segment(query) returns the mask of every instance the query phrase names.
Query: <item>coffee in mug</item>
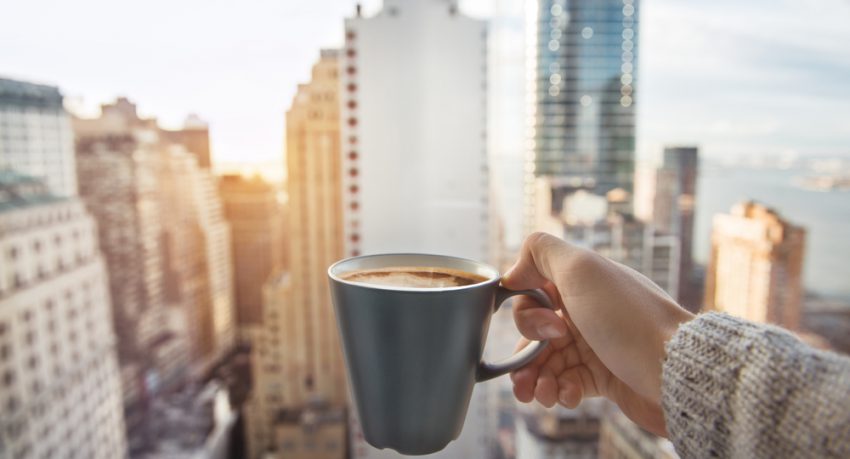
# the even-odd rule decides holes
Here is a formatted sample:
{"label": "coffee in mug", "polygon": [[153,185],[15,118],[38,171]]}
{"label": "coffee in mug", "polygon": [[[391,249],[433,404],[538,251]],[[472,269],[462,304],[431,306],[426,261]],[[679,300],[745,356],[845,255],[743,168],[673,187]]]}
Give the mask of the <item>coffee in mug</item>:
{"label": "coffee in mug", "polygon": [[411,288],[440,288],[465,286],[484,282],[487,278],[477,274],[456,269],[437,267],[390,267],[386,268],[359,270],[346,273],[339,275],[344,280],[366,284]]}

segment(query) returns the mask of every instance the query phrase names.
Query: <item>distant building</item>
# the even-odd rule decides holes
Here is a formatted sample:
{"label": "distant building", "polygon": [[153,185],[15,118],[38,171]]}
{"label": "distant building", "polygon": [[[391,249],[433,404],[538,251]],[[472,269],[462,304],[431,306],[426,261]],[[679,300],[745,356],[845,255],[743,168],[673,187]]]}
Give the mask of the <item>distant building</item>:
{"label": "distant building", "polygon": [[[632,268],[644,274],[674,298],[677,294],[678,284],[679,252],[679,243],[677,238],[655,230],[653,226],[637,218],[627,210],[631,199],[627,192],[619,188],[608,192],[604,197],[580,189],[564,198],[561,215],[549,217],[545,231],[567,240],[576,245],[587,248]],[[539,178],[538,185],[541,192],[537,194],[539,200],[550,195],[544,178]]]}
{"label": "distant building", "polygon": [[286,459],[290,458],[307,459],[344,459],[348,457],[347,446],[347,433],[345,409],[338,407],[318,406],[308,406],[304,408],[280,410],[274,424],[274,443],[280,446],[280,452],[269,454],[264,458],[273,459]]}
{"label": "distant building", "polygon": [[706,280],[705,295],[705,309],[725,312],[757,322],[770,322],[794,330],[799,329],[801,310],[802,272],[805,249],[805,229],[786,221],[774,210],[753,202],[743,202],[733,207],[730,214],[719,214],[714,217],[712,233],[712,245]]}
{"label": "distant building", "polygon": [[[344,256],[403,251],[447,254],[498,263],[493,245],[499,238],[492,233],[486,118],[487,86],[487,24],[460,13],[457,0],[425,0],[421,1],[385,0],[382,10],[369,18],[358,14],[345,20],[345,46],[340,59],[341,159]],[[475,389],[462,435],[434,457],[485,457],[493,447],[495,433],[488,429],[487,389],[482,386]],[[398,457],[392,450],[379,451],[365,443],[356,419],[351,428],[353,458]]]}
{"label": "distant building", "polygon": [[185,118],[183,129],[173,130],[160,129],[160,134],[165,141],[172,143],[183,145],[189,153],[196,157],[198,166],[205,170],[210,170],[212,165],[210,146],[209,128],[207,123],[201,119],[198,115],[191,114]]}
{"label": "distant building", "polygon": [[223,175],[219,181],[219,191],[223,203],[225,215],[231,227],[231,240],[234,265],[233,269],[236,303],[236,318],[242,340],[251,341],[250,336],[262,325],[263,311],[263,285],[270,280],[271,275],[283,268],[284,247],[283,234],[281,227],[284,223],[282,204],[278,201],[278,189],[258,176],[249,179],[240,175]]}
{"label": "distant building", "polygon": [[521,415],[516,417],[516,459],[593,459],[597,458],[601,419],[607,402],[601,399],[589,399],[581,402],[577,409],[569,410],[560,406],[547,410],[540,407],[521,411]]}
{"label": "distant building", "polygon": [[27,459],[65,456],[72,451],[79,457],[126,457],[126,447],[120,377],[112,325],[106,266],[98,246],[95,221],[78,198],[52,195],[41,180],[11,171],[0,171],[0,325],[0,457]]}
{"label": "distant building", "polygon": [[254,392],[247,408],[246,429],[251,457],[298,457],[276,438],[282,435],[292,441],[295,449],[311,441],[308,436],[297,440],[291,439],[299,432],[310,432],[310,426],[298,424],[287,414],[310,406],[317,417],[325,408],[331,412],[346,408],[348,402],[344,363],[327,282],[327,267],[343,256],[342,195],[340,174],[339,105],[339,58],[337,50],[323,50],[309,83],[300,85],[286,116],[289,226],[288,235],[289,272],[276,274],[265,286],[262,327],[253,346],[252,365]]}
{"label": "distant building", "polygon": [[340,62],[342,167],[345,244],[345,255],[398,251],[442,253],[482,260],[490,258],[490,230],[488,160],[486,145],[486,24],[459,13],[456,1],[427,0],[418,2],[386,0],[382,11],[370,18],[358,16],[346,19],[346,42]]}
{"label": "distant building", "polygon": [[698,289],[693,282],[693,238],[698,168],[698,149],[694,147],[665,147],[662,166],[657,170],[656,183],[652,220],[657,230],[677,237],[680,243],[678,290],[678,300],[693,310],[698,310],[701,300],[694,295]]}
{"label": "distant building", "polygon": [[197,159],[182,146],[167,146],[159,176],[163,219],[169,223],[164,229],[166,256],[166,298],[170,306],[177,306],[184,314],[190,342],[192,378],[200,378],[234,349],[237,329],[234,304],[233,273],[230,228],[225,219],[215,179],[208,170],[201,169],[197,164]]}
{"label": "distant building", "polygon": [[69,118],[63,106],[63,97],[56,87],[0,78],[0,170],[10,169],[44,179],[51,193],[58,196],[75,196],[77,192],[77,180],[74,162],[74,141]]}
{"label": "distant building", "polygon": [[113,104],[103,104],[101,117],[91,119],[74,119],[77,167],[81,196],[97,220],[99,240],[107,261],[124,391],[125,411],[130,437],[131,453],[143,448],[153,424],[147,417],[149,405],[163,389],[204,377],[235,345],[231,254],[229,229],[224,219],[215,180],[210,171],[198,167],[197,157],[162,133],[155,119],[139,118],[134,104],[121,97]]}
{"label": "distant building", "polygon": [[[526,193],[532,192],[535,178],[543,175],[553,179],[552,186],[556,194],[568,194],[580,188],[602,195],[617,187],[632,193],[635,147],[635,123],[638,28],[638,0],[607,0],[588,2],[564,2],[560,0],[540,0],[528,18],[527,91],[527,120],[528,144],[526,174]],[[532,198],[527,196],[528,225],[534,222]],[[552,203],[559,205],[563,196],[555,196]]]}
{"label": "distant building", "polygon": [[659,437],[644,430],[635,424],[616,408],[613,408],[603,416],[600,432],[598,458],[603,459],[678,459],[678,455],[670,441]]}
{"label": "distant building", "polygon": [[[129,406],[142,401],[148,392],[155,392],[159,385],[176,379],[189,364],[185,340],[169,331],[164,279],[163,225],[158,177],[162,162],[161,152],[155,136],[151,138],[123,128],[97,135],[92,122],[75,120],[77,136],[76,152],[77,172],[80,183],[80,195],[97,221],[97,233],[109,272],[110,293],[122,374],[125,403]],[[135,417],[128,412],[128,425],[133,426]]]}

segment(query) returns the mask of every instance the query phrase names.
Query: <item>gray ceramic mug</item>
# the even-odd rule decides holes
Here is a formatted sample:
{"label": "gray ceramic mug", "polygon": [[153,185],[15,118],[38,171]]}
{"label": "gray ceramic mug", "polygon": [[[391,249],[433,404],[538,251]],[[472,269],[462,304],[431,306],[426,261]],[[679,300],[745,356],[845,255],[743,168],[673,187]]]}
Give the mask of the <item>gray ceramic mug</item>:
{"label": "gray ceramic mug", "polygon": [[[348,374],[366,442],[377,448],[391,448],[403,454],[418,455],[439,451],[460,435],[474,384],[505,374],[527,364],[545,348],[547,341],[533,342],[518,353],[498,363],[488,363],[481,360],[491,316],[504,300],[515,295],[528,295],[545,307],[553,308],[548,296],[540,290],[510,291],[499,285],[500,275],[495,268],[480,262],[447,256],[416,254],[385,254],[350,258],[336,263],[328,269],[332,296],[342,340]],[[341,278],[345,273],[367,269],[417,266],[447,268],[465,271],[485,277],[486,281],[466,286],[429,289],[380,286],[348,281]]]}

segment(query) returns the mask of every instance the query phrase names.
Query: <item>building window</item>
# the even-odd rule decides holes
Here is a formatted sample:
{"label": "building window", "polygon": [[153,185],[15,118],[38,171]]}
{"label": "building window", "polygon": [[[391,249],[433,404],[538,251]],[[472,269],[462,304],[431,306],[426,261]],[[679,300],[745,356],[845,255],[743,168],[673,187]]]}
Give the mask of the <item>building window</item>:
{"label": "building window", "polygon": [[352,235],[351,233],[350,239],[352,243],[357,243],[360,241],[360,237],[359,234],[355,233],[354,233]]}
{"label": "building window", "polygon": [[4,385],[8,387],[9,386],[10,386],[14,383],[15,379],[15,375],[13,371],[11,370],[7,370],[4,374],[3,379]]}
{"label": "building window", "polygon": [[354,109],[357,107],[357,102],[353,100],[350,100],[347,104],[348,108],[353,110]]}
{"label": "building window", "polygon": [[11,349],[8,344],[3,344],[0,348],[0,362],[8,360],[11,354]]}
{"label": "building window", "polygon": [[347,90],[350,92],[356,92],[357,89],[357,85],[353,83],[349,83],[347,86]]}
{"label": "building window", "polygon": [[12,413],[16,412],[16,411],[20,404],[17,398],[13,396],[11,396],[7,401],[6,405],[9,412]]}
{"label": "building window", "polygon": [[355,211],[359,209],[359,203],[356,201],[352,201],[350,204],[350,206],[351,210]]}
{"label": "building window", "polygon": [[353,145],[357,144],[357,137],[355,136],[349,136],[349,143]]}
{"label": "building window", "polygon": [[349,175],[352,177],[357,177],[359,173],[358,169],[353,167],[349,169]]}
{"label": "building window", "polygon": [[356,68],[353,66],[348,66],[346,70],[346,72],[350,75],[354,75],[356,72]]}
{"label": "building window", "polygon": [[353,127],[357,125],[358,122],[356,117],[350,117],[348,120],[348,122],[349,126]]}
{"label": "building window", "polygon": [[349,188],[350,193],[355,194],[359,191],[359,187],[358,186],[353,184]]}
{"label": "building window", "polygon": [[3,336],[6,332],[7,328],[7,324],[4,322],[0,322],[0,336]]}
{"label": "building window", "polygon": [[358,156],[357,152],[355,151],[351,151],[348,156],[350,160],[355,161],[353,160],[357,160]]}
{"label": "building window", "polygon": [[351,30],[348,30],[346,33],[346,39],[349,40],[354,40],[356,36],[355,32]]}
{"label": "building window", "polygon": [[17,247],[11,247],[8,251],[8,257],[13,260],[17,258],[18,252],[18,251]]}
{"label": "building window", "polygon": [[346,55],[350,58],[354,58],[356,55],[356,51],[354,50],[356,49],[350,48],[346,51]]}

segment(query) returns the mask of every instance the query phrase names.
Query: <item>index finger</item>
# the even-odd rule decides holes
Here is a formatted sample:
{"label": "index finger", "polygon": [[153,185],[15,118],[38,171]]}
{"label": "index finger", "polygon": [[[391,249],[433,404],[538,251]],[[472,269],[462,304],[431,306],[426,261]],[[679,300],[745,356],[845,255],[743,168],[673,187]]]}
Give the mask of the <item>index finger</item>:
{"label": "index finger", "polygon": [[518,260],[514,265],[502,278],[502,285],[511,290],[515,290],[541,288],[550,281],[554,281],[555,274],[559,269],[559,265],[565,262],[572,252],[576,251],[575,247],[556,237],[546,233],[538,232],[532,234],[526,238],[521,249]]}

